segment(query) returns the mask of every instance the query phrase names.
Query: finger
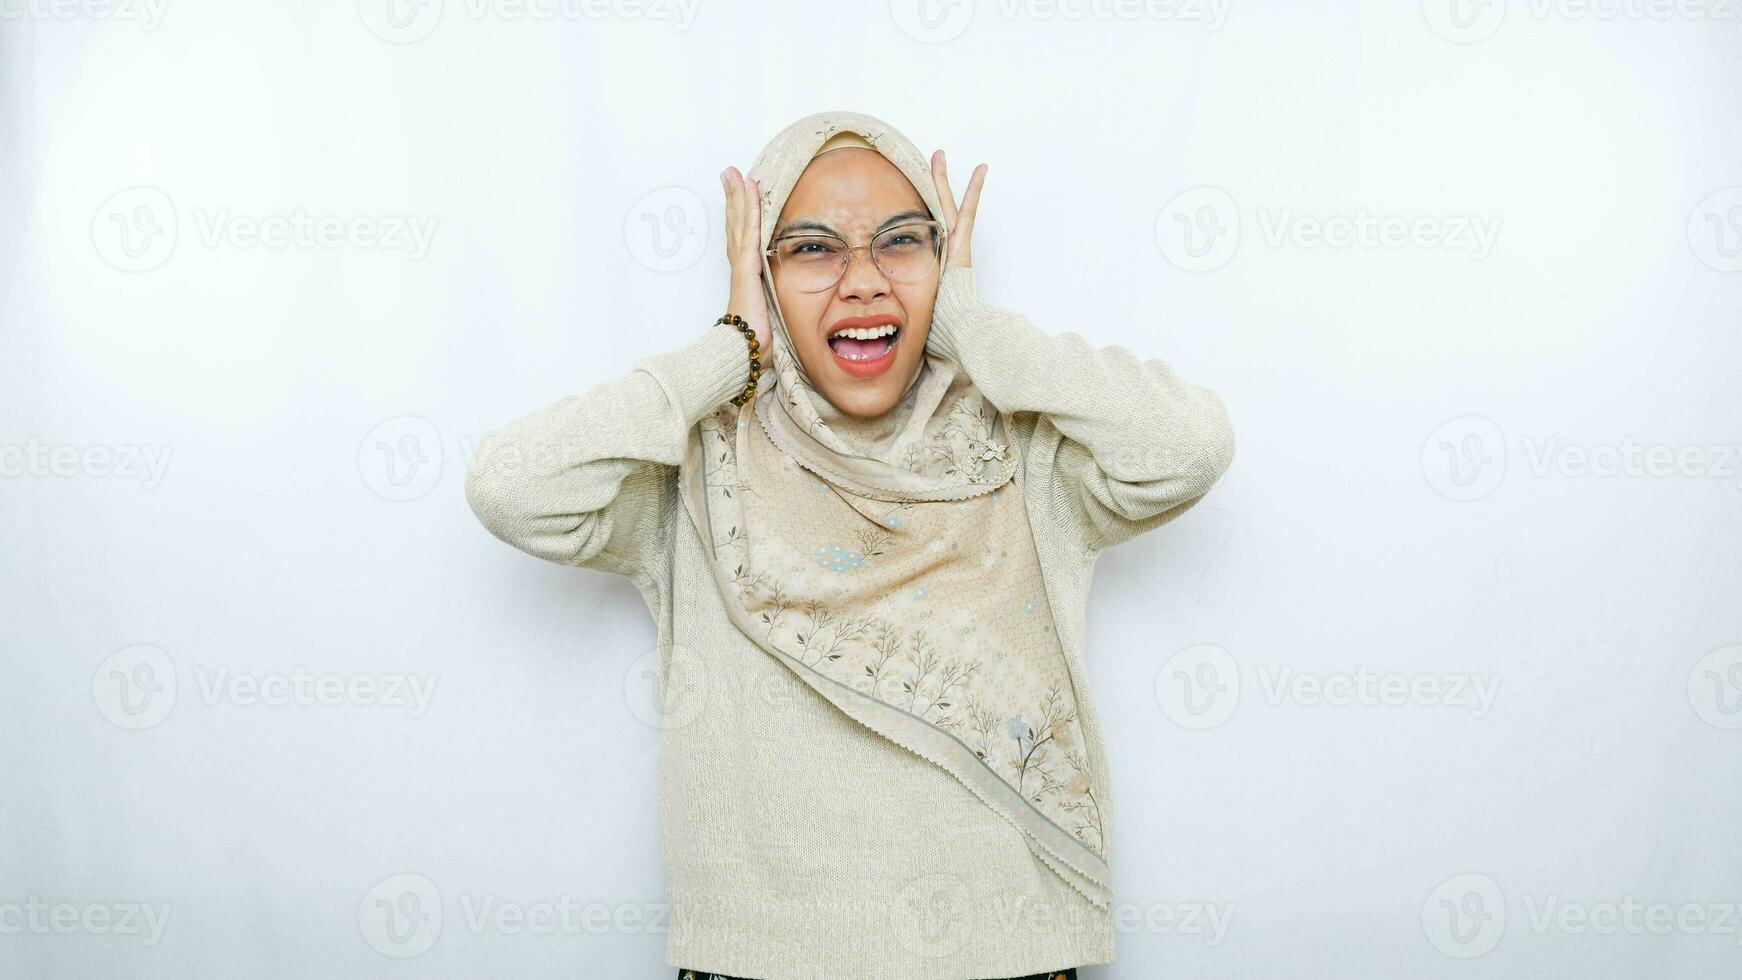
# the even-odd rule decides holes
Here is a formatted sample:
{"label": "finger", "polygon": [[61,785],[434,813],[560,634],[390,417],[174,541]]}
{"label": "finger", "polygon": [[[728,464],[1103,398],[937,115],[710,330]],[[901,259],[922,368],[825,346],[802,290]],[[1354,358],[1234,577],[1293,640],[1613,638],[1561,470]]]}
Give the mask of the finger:
{"label": "finger", "polygon": [[747,275],[757,273],[757,227],[759,220],[759,209],[756,205],[757,200],[755,182],[746,177],[742,180],[741,193],[741,208],[739,214],[739,238]]}
{"label": "finger", "polygon": [[747,232],[746,239],[752,252],[754,267],[760,274],[765,258],[763,254],[761,193],[759,180],[751,179],[749,183],[749,194],[747,200],[746,214]]}
{"label": "finger", "polygon": [[985,177],[988,169],[986,164],[980,164],[974,171],[964,195],[959,212],[958,226],[962,229],[964,234],[971,233]]}
{"label": "finger", "polygon": [[939,149],[932,155],[931,168],[934,182],[944,213],[943,217],[947,227],[953,231],[956,227],[958,214],[950,188],[947,175],[947,166],[943,150]]}
{"label": "finger", "polygon": [[746,246],[750,248],[756,247],[759,234],[760,213],[757,183],[746,176],[743,186],[743,207],[741,215],[741,228]]}

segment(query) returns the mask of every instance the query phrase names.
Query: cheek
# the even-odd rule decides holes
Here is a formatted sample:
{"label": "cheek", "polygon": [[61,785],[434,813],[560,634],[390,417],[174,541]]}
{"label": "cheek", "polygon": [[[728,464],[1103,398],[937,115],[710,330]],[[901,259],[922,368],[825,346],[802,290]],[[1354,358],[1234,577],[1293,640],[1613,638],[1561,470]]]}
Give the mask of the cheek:
{"label": "cheek", "polygon": [[820,330],[829,301],[829,294],[800,294],[783,294],[779,297],[788,332],[801,355],[807,358],[829,353],[826,344],[820,339]]}

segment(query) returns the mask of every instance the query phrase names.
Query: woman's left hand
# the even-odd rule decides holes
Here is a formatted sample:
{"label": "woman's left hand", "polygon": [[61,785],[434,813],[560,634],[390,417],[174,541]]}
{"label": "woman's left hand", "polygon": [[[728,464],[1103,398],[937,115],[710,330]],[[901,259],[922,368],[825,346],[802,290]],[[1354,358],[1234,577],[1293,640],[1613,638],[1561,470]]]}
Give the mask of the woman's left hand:
{"label": "woman's left hand", "polygon": [[944,152],[940,149],[935,151],[931,159],[931,172],[945,213],[944,218],[949,230],[948,248],[943,267],[946,271],[951,268],[971,266],[971,236],[980,193],[988,166],[982,162],[973,172],[959,208],[955,203],[948,181]]}

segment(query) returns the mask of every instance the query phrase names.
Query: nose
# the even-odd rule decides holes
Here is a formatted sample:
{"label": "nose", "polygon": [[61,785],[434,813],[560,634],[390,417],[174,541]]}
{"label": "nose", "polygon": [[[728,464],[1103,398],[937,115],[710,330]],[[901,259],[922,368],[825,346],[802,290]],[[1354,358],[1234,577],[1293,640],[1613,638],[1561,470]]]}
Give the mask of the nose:
{"label": "nose", "polygon": [[865,301],[887,296],[890,288],[888,281],[874,261],[869,248],[853,248],[848,251],[847,265],[837,286],[839,298]]}

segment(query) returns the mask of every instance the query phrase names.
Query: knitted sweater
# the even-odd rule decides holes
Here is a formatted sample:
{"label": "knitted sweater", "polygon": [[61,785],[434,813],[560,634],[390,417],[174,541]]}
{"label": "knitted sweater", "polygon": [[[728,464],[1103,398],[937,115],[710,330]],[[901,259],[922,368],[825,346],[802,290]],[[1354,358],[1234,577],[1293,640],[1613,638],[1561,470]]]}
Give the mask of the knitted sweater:
{"label": "knitted sweater", "polygon": [[[670,913],[668,965],[766,980],[945,980],[1015,976],[1115,960],[1113,921],[1034,857],[1019,832],[946,771],[867,729],[828,703],[730,623],[711,575],[705,544],[682,507],[675,478],[690,427],[743,389],[749,377],[744,339],[734,327],[715,323],[685,347],[643,358],[624,376],[562,399],[483,438],[465,484],[470,507],[493,535],[541,559],[621,574],[635,583],[657,623],[662,678],[678,653],[686,659],[681,690],[706,702],[662,730],[659,788],[660,832]],[[1181,380],[1163,360],[1142,360],[1122,345],[1096,348],[1075,333],[1047,334],[1021,315],[981,302],[972,268],[946,269],[935,302],[929,345],[958,361],[991,403],[1006,416],[1053,617],[1076,693],[1109,859],[1112,853],[1114,793],[1083,658],[1085,599],[1098,551],[1173,519],[1202,498],[1232,461],[1233,439],[1225,407],[1214,392]]]}

